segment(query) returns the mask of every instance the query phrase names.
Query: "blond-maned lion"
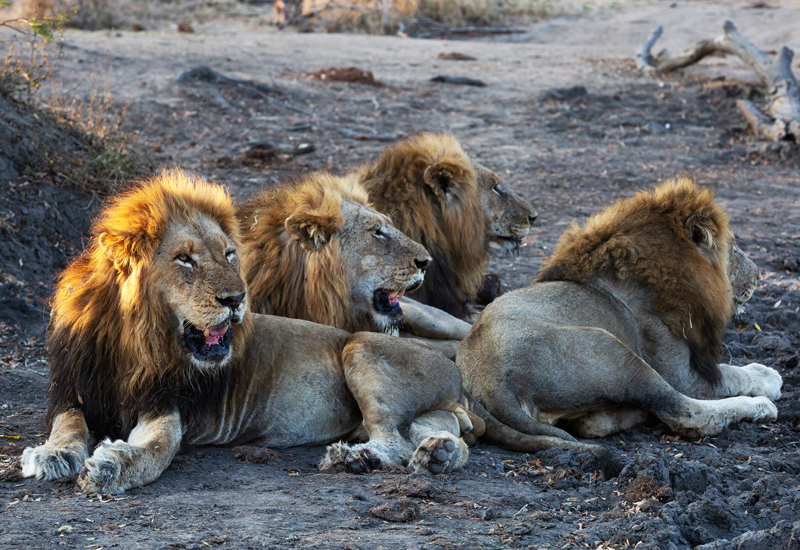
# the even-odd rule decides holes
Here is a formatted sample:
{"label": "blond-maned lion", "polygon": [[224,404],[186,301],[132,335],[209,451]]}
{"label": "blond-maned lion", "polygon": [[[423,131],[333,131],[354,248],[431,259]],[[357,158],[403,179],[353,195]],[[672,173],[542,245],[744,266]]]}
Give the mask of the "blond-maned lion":
{"label": "blond-maned lion", "polygon": [[537,215],[533,207],[500,181],[496,174],[468,157],[453,135],[425,133],[397,143],[387,148],[376,162],[366,164],[358,170],[358,177],[368,191],[370,200],[377,210],[388,215],[399,230],[421,244],[431,253],[433,260],[426,276],[427,283],[411,295],[414,299],[447,312],[461,319],[470,319],[471,313],[468,304],[474,301],[483,284],[490,242],[500,243],[508,252],[516,252]]}
{"label": "blond-maned lion", "polygon": [[[402,463],[416,472],[446,473],[463,466],[469,453],[460,434],[495,426],[494,435],[525,451],[544,447],[548,440],[514,432],[474,405],[479,415],[467,411],[468,399],[462,392],[460,373],[454,363],[424,343],[371,332],[352,333],[306,321],[250,313],[241,269],[238,220],[226,190],[176,171],[152,179],[111,200],[94,224],[88,249],[62,272],[53,300],[48,342],[51,376],[48,413],[49,439],[42,445],[24,450],[21,462],[24,476],[51,479],[77,475],[82,491],[116,493],[153,482],[169,464],[183,441],[196,445],[231,445],[257,439],[276,447],[330,443],[341,439],[368,438],[363,444],[333,443],[320,464],[321,469],[361,472]],[[298,227],[310,241],[317,237],[312,227]],[[603,447],[580,445],[604,458]]]}
{"label": "blond-maned lion", "polygon": [[558,421],[583,437],[598,437],[632,427],[651,412],[677,433],[693,436],[714,435],[735,421],[766,422],[776,419],[777,410],[772,401],[780,398],[781,377],[775,370],[756,363],[741,367],[717,363],[725,327],[733,312],[750,298],[759,276],[757,267],[737,248],[725,213],[709,190],[699,189],[691,180],[679,178],[620,202],[564,233],[552,258],[544,265],[532,286],[507,293],[487,307],[458,349],[458,362],[468,391],[502,422],[524,432],[570,438],[569,434],[553,425]]}
{"label": "blond-maned lion", "polygon": [[454,360],[458,343],[468,332],[470,325],[440,310],[409,300],[400,301],[405,292],[420,288],[431,261],[427,251],[395,228],[388,217],[370,208],[366,192],[353,174],[341,178],[324,172],[315,172],[273,188],[263,189],[240,208],[243,242],[242,254],[248,267],[244,274],[250,294],[250,306],[255,312],[303,319],[336,327],[351,332],[363,330],[397,334],[402,326],[402,333],[425,339]]}

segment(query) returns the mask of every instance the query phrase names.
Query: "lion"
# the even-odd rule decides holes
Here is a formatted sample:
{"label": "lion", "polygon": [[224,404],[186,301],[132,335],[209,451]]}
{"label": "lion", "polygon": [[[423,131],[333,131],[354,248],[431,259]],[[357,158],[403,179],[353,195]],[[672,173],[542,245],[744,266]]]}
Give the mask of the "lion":
{"label": "lion", "polygon": [[431,263],[429,252],[396,229],[388,217],[373,210],[369,205],[366,192],[353,174],[339,177],[323,172],[314,172],[276,187],[262,190],[239,209],[246,269],[245,274],[252,311],[307,320],[336,327],[349,332],[374,331],[423,338],[454,360],[458,342],[468,333],[471,325],[440,310],[403,298],[404,294],[419,288]]}
{"label": "lion", "polygon": [[[149,179],[110,201],[94,223],[87,251],[69,264],[59,278],[52,303],[47,346],[51,371],[47,421],[50,435],[44,444],[24,450],[20,463],[25,476],[50,480],[77,475],[78,486],[85,492],[117,493],[154,482],[170,463],[183,441],[192,445],[234,445],[257,439],[273,447],[330,444],[320,464],[321,469],[357,472],[402,465],[418,473],[448,473],[463,466],[469,454],[461,434],[473,435],[497,425],[488,439],[504,439],[510,447],[531,450],[549,446],[549,439],[527,436],[500,424],[463,394],[460,374],[456,365],[426,343],[370,332],[352,333],[307,321],[251,313],[248,303],[238,221],[227,190],[176,170]],[[299,226],[311,242],[318,236],[313,226]],[[602,459],[605,448],[579,443]]]}
{"label": "lion", "polygon": [[359,179],[367,189],[370,201],[377,210],[388,215],[399,230],[421,244],[431,253],[433,260],[426,276],[428,282],[410,296],[423,303],[445,311],[458,318],[468,320],[473,316],[469,304],[475,301],[483,287],[490,243],[498,243],[510,253],[516,253],[537,215],[535,209],[524,199],[502,184],[496,174],[468,157],[453,135],[424,133],[397,143],[387,148],[376,162],[363,165],[357,172]]}
{"label": "lion", "polygon": [[733,313],[751,297],[759,277],[758,269],[736,245],[725,210],[715,202],[713,192],[699,188],[688,178],[667,181],[649,192],[641,192],[590,218],[582,228],[575,225],[564,233],[552,257],[546,262],[531,286],[508,293],[487,306],[460,345],[457,360],[467,390],[500,421],[522,432],[572,438],[555,423],[583,437],[600,437],[632,427],[652,413],[677,433],[693,437],[715,435],[734,421],[764,422],[775,421],[782,380],[777,371],[755,362],[744,367],[717,364],[725,326]]}

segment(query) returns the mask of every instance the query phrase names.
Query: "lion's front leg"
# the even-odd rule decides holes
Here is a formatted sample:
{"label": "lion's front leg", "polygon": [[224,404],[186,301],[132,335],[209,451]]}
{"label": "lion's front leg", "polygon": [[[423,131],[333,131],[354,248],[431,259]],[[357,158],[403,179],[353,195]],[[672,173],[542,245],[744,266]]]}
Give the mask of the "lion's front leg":
{"label": "lion's front leg", "polygon": [[718,395],[718,397],[732,397],[737,396],[766,397],[772,401],[776,401],[781,397],[782,377],[776,370],[759,363],[752,363],[743,367],[721,364],[719,366],[722,373],[722,382],[719,386],[718,392],[725,395]]}
{"label": "lion's front leg", "polygon": [[156,480],[167,467],[179,448],[182,436],[180,416],[177,410],[165,416],[147,415],[141,417],[129,436],[128,441],[107,439],[97,446],[92,456],[86,460],[77,481],[84,492],[121,493],[128,489],[144,486]]}
{"label": "lion's front leg", "polygon": [[403,296],[400,301],[403,312],[403,324],[406,331],[415,336],[427,339],[462,341],[471,328],[471,324],[455,317],[442,310],[420,303]]}
{"label": "lion's front leg", "polygon": [[57,415],[54,420],[50,435],[45,443],[36,447],[26,448],[23,453],[21,460],[21,464],[23,476],[51,480],[77,475],[88,455],[89,431],[83,413],[76,409],[71,409]]}

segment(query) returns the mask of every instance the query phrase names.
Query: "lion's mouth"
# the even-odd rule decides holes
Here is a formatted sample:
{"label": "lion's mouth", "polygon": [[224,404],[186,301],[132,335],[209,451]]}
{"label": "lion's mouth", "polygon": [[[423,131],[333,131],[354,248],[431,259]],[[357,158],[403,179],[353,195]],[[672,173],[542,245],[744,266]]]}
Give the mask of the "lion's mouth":
{"label": "lion's mouth", "polygon": [[382,289],[379,289],[373,292],[373,301],[375,309],[381,314],[389,316],[397,316],[402,314],[402,311],[399,300],[405,294],[405,289],[397,291],[390,291]]}
{"label": "lion's mouth", "polygon": [[197,360],[204,361],[213,361],[222,359],[228,356],[230,352],[230,344],[233,336],[233,332],[230,328],[230,322],[224,323],[218,326],[204,329],[196,325],[186,322],[184,325],[184,333],[183,344],[193,355]]}
{"label": "lion's mouth", "polygon": [[507,253],[512,254],[518,254],[522,243],[522,239],[518,237],[508,236],[496,236],[495,238],[503,247]]}

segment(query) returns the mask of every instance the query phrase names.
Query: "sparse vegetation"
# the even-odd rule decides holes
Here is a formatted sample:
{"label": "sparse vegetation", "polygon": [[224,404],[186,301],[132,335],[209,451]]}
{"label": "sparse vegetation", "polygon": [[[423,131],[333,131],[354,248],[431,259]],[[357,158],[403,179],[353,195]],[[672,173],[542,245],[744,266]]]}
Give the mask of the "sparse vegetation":
{"label": "sparse vegetation", "polygon": [[[67,94],[54,78],[54,71],[60,55],[59,34],[67,17],[63,14],[50,15],[43,11],[41,15],[7,21],[1,24],[19,31],[20,35],[10,40],[0,73],[0,104],[8,130],[0,137],[1,141],[9,140],[9,146],[3,145],[3,155],[18,173],[30,173],[39,177],[50,176],[56,181],[101,194],[108,194],[116,188],[119,182],[138,175],[144,162],[141,154],[131,146],[131,138],[120,129],[126,108],[115,105],[106,85],[97,86],[93,81],[87,98],[77,98]],[[48,94],[42,94],[41,85],[50,80],[51,86]]]}
{"label": "sparse vegetation", "polygon": [[290,23],[294,23],[304,30],[321,30],[327,32],[358,32],[370,34],[392,34],[400,30],[428,29],[432,26],[453,27],[515,25],[533,22],[549,16],[581,13],[605,9],[618,9],[637,0],[591,0],[582,2],[553,0],[345,0],[289,0],[285,9]]}

